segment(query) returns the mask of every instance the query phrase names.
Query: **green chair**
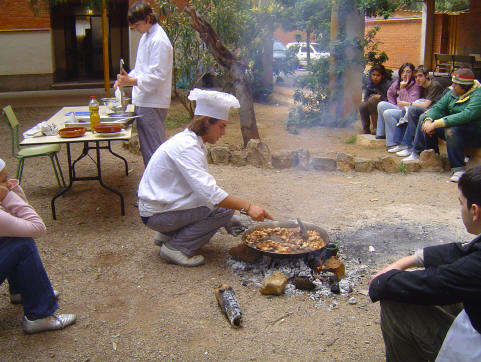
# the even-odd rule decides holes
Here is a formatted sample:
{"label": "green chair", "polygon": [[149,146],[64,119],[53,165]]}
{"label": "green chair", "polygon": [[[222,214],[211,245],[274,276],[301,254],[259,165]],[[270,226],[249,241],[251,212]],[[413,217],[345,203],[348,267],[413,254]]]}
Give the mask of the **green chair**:
{"label": "green chair", "polygon": [[13,156],[19,160],[16,173],[16,177],[21,183],[22,172],[23,174],[24,160],[27,158],[42,156],[47,156],[50,158],[52,165],[59,187],[61,188],[66,186],[60,164],[57,155],[60,149],[60,145],[56,144],[49,145],[33,146],[22,148],[20,148],[19,141],[19,122],[10,105],[4,107],[2,112],[5,119],[10,128],[11,136],[12,152]]}

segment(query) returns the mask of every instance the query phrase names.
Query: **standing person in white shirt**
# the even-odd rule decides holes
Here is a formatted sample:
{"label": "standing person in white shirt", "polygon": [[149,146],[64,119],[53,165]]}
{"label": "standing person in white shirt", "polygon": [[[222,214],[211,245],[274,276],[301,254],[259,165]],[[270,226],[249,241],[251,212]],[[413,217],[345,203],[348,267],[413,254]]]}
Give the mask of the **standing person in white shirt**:
{"label": "standing person in white shirt", "polygon": [[217,185],[215,179],[208,172],[206,143],[214,144],[224,135],[230,107],[240,108],[236,97],[227,93],[194,89],[189,93],[189,99],[196,102],[193,120],[188,127],[165,142],[155,152],[145,170],[139,185],[138,193],[139,201],[138,206],[140,215],[145,225],[161,234],[163,238],[159,255],[166,261],[184,266],[197,266],[204,263],[204,257],[195,253],[211,239],[218,229],[229,224],[236,209],[254,220],[261,221],[272,218],[266,210],[254,204],[229,195]]}
{"label": "standing person in white shirt", "polygon": [[136,115],[142,115],[137,121],[137,128],[143,161],[146,167],[154,151],[165,141],[165,135],[164,122],[170,105],[173,59],[173,50],[170,42],[165,32],[159,24],[149,4],[143,1],[138,1],[129,8],[128,19],[130,26],[142,34],[138,47],[135,67],[128,74],[123,68],[117,76],[117,80],[114,85],[114,89],[120,86],[132,86],[132,101],[135,106]]}

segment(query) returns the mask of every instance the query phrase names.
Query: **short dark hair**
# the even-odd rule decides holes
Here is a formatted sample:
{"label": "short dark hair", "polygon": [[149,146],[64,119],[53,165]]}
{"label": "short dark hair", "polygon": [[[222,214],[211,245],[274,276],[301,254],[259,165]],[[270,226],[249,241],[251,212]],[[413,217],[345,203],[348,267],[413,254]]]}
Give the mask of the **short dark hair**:
{"label": "short dark hair", "polygon": [[427,78],[429,78],[429,71],[424,65],[420,65],[417,67],[416,68],[414,72],[414,75],[421,72]]}
{"label": "short dark hair", "polygon": [[459,180],[458,187],[462,194],[467,200],[467,205],[469,210],[472,204],[476,204],[481,206],[481,166],[477,166],[467,170],[462,176]]}
{"label": "short dark hair", "polygon": [[134,24],[139,21],[145,21],[149,15],[150,24],[154,24],[158,22],[149,3],[145,1],[138,1],[131,5],[128,11],[128,21],[130,24]]}
{"label": "short dark hair", "polygon": [[193,119],[189,125],[188,124],[188,129],[195,133],[199,136],[203,136],[207,132],[208,124],[214,125],[215,124],[220,120],[215,118],[206,116],[202,116],[196,115]]}
{"label": "short dark hair", "polygon": [[385,68],[382,64],[375,64],[370,68],[369,73],[370,75],[375,71],[381,74],[382,78],[385,79],[385,78],[389,79],[390,77],[387,72]]}

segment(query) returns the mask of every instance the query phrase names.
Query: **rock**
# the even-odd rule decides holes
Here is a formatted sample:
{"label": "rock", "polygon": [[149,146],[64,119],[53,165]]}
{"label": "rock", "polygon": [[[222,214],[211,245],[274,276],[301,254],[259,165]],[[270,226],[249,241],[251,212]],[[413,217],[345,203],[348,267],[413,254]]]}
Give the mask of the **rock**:
{"label": "rock", "polygon": [[390,173],[400,172],[399,162],[400,163],[399,157],[395,156],[387,155],[382,155],[376,162],[376,168],[383,171]]}
{"label": "rock", "polygon": [[355,297],[351,297],[348,301],[349,304],[351,305],[355,305],[357,303],[357,299]]}
{"label": "rock", "polygon": [[277,169],[281,169],[292,168],[298,165],[298,157],[296,152],[280,152],[278,153],[273,153],[271,159],[272,167]]}
{"label": "rock", "polygon": [[315,288],[315,284],[311,281],[309,277],[298,276],[293,278],[295,279],[293,280],[294,284],[297,289],[306,290],[312,290]]}
{"label": "rock", "polygon": [[386,146],[386,140],[384,139],[377,139],[376,140],[375,135],[365,134],[358,134],[356,138],[356,143],[367,148],[375,149],[380,148],[385,148]]}
{"label": "rock", "polygon": [[128,142],[124,142],[122,145],[123,148],[136,155],[141,155],[140,146],[138,134],[136,134],[132,136],[132,137]]}
{"label": "rock", "polygon": [[308,170],[309,168],[310,154],[308,150],[300,149],[295,151],[297,155],[298,161],[297,167],[300,169],[304,170]]}
{"label": "rock", "polygon": [[349,171],[353,169],[354,169],[354,158],[352,155],[346,154],[340,151],[337,155],[336,160],[336,164],[337,170],[342,171]]}
{"label": "rock", "polygon": [[247,152],[247,159],[248,163],[255,167],[266,168],[271,168],[271,153],[269,147],[258,139],[251,139],[248,143],[246,148]]}
{"label": "rock", "polygon": [[339,280],[345,277],[345,267],[343,263],[336,256],[332,256],[321,266],[317,268],[321,271],[327,271],[331,272],[335,274]]}
{"label": "rock", "polygon": [[208,150],[206,157],[207,161],[209,164],[213,164],[213,160],[212,159],[210,147],[207,147],[207,152]]}
{"label": "rock", "polygon": [[244,150],[235,150],[231,152],[230,161],[233,166],[237,166],[239,167],[248,165],[247,164],[247,152]]}
{"label": "rock", "polygon": [[421,170],[424,171],[434,171],[438,172],[443,170],[443,164],[440,158],[434,151],[435,150],[426,150],[421,153],[419,158]]}
{"label": "rock", "polygon": [[335,171],[337,166],[336,165],[336,160],[330,158],[316,157],[315,158],[311,158],[310,163],[311,168],[315,170],[322,171]]}
{"label": "rock", "polygon": [[210,155],[214,164],[225,164],[225,165],[229,163],[230,155],[230,153],[228,147],[220,146],[215,146],[210,148]]}
{"label": "rock", "polygon": [[372,160],[364,158],[355,158],[354,161],[354,167],[355,171],[360,172],[370,172],[374,170],[375,168],[375,162]]}
{"label": "rock", "polygon": [[328,284],[329,282],[331,292],[335,294],[340,294],[339,280],[337,276],[335,275],[330,275],[328,279]]}
{"label": "rock", "polygon": [[253,263],[255,262],[262,256],[260,252],[256,252],[256,251],[250,248],[243,243],[242,243],[237,246],[233,247],[229,250],[229,254],[235,259],[239,259],[246,262]]}
{"label": "rock", "polygon": [[416,172],[420,170],[421,166],[419,159],[415,159],[417,160],[409,161],[405,162],[401,161],[403,164],[407,172]]}
{"label": "rock", "polygon": [[282,272],[275,270],[270,277],[265,278],[260,289],[260,292],[265,295],[279,295],[283,294],[288,280],[286,276]]}

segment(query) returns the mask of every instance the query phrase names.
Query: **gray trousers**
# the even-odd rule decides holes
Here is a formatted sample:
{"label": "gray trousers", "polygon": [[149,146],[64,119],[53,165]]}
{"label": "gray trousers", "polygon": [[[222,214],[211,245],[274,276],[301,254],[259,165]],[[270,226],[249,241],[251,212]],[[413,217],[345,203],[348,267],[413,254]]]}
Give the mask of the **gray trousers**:
{"label": "gray trousers", "polygon": [[234,210],[219,207],[213,210],[205,206],[192,209],[167,212],[154,215],[149,218],[146,224],[151,229],[168,235],[173,238],[169,241],[165,242],[166,246],[180,251],[189,256],[195,255],[198,250],[211,239],[218,229],[228,224],[234,214]]}
{"label": "gray trousers", "polygon": [[135,106],[135,113],[143,116],[137,119],[137,130],[139,137],[140,148],[145,166],[146,167],[152,155],[156,150],[165,140],[165,134],[164,121],[167,115],[168,109],[141,107]]}
{"label": "gray trousers", "polygon": [[386,361],[411,362],[434,361],[441,347],[445,337],[450,327],[457,315],[463,309],[461,304],[441,306],[430,306],[402,303],[389,300],[381,300],[381,327],[385,345],[386,353]]}

